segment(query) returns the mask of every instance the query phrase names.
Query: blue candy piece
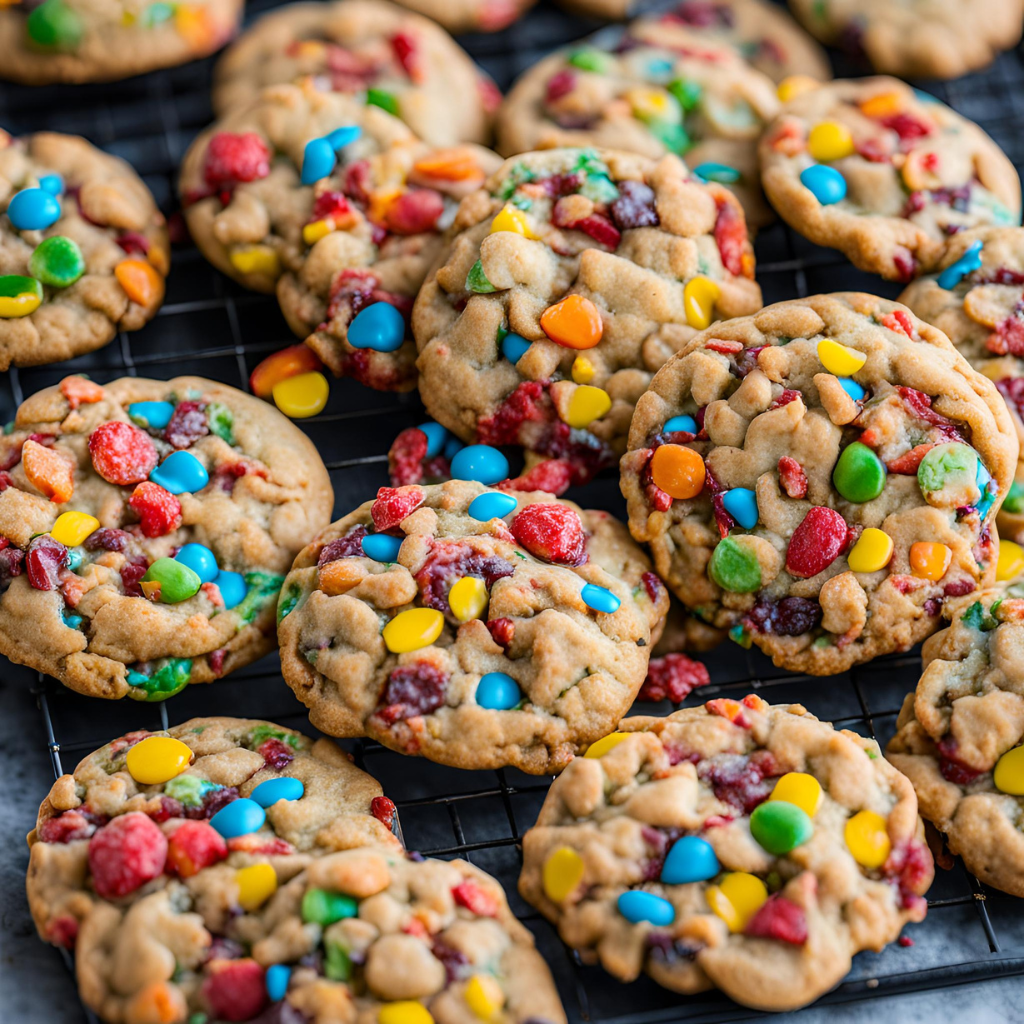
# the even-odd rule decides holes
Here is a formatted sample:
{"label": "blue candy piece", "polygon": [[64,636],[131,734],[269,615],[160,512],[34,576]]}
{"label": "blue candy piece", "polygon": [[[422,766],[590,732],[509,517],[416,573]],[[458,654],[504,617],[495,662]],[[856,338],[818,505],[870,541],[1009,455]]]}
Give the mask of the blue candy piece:
{"label": "blue candy piece", "polygon": [[663,927],[671,924],[675,918],[675,909],[669,901],[652,893],[640,890],[631,890],[623,893],[618,897],[617,906],[619,913],[629,921],[635,924],[646,922]]}
{"label": "blue candy piece", "polygon": [[14,227],[18,230],[43,230],[55,223],[61,216],[61,206],[52,194],[42,188],[29,188],[16,193],[10,202],[6,211]]}
{"label": "blue candy piece", "polygon": [[939,99],[933,95],[918,88],[914,88],[913,93],[918,100],[925,103],[942,103]]}
{"label": "blue candy piece", "polygon": [[440,454],[448,437],[448,431],[440,424],[433,421],[429,421],[418,425],[417,429],[426,434],[428,441],[426,457],[433,458]]}
{"label": "blue candy piece", "polygon": [[514,366],[530,347],[531,343],[519,335],[514,333],[510,333],[502,340],[501,345],[502,353],[507,360]]}
{"label": "blue candy piece", "polygon": [[507,478],[509,474],[509,462],[502,453],[493,447],[482,445],[469,445],[458,451],[451,460],[451,471],[453,479],[475,481],[488,485],[492,485]]}
{"label": "blue candy piece", "polygon": [[662,77],[670,75],[674,69],[674,62],[661,58],[657,58],[647,61],[647,74],[651,77]]}
{"label": "blue candy piece", "polygon": [[304,794],[304,784],[300,779],[284,776],[269,779],[261,783],[252,791],[250,799],[263,808],[269,808],[279,800],[292,801],[300,799]]}
{"label": "blue candy piece", "polygon": [[843,389],[854,401],[858,402],[864,399],[866,392],[864,388],[852,378],[840,377],[838,380]]}
{"label": "blue candy piece", "polygon": [[998,492],[992,485],[992,476],[983,464],[979,455],[977,466],[976,482],[981,494],[977,508],[980,517],[983,521],[990,511]]}
{"label": "blue candy piece", "polygon": [[128,407],[128,412],[130,417],[141,426],[160,431],[166,427],[174,413],[174,406],[171,402],[151,401],[131,403]]}
{"label": "blue candy piece", "polygon": [[833,167],[816,164],[805,169],[800,176],[801,183],[811,192],[821,205],[831,205],[839,202],[844,199],[847,193],[847,184],[842,174]]}
{"label": "blue candy piece", "polygon": [[720,872],[721,868],[714,850],[708,842],[698,836],[682,836],[671,848],[664,862],[659,881],[665,884],[684,884],[708,880],[714,877]]}
{"label": "blue candy piece", "polygon": [[581,591],[582,600],[590,608],[596,611],[610,614],[615,612],[620,606],[621,602],[619,598],[606,588],[589,583],[584,585]]}
{"label": "blue candy piece", "polygon": [[662,429],[663,433],[686,432],[694,434],[698,434],[698,425],[694,417],[687,415],[679,415],[671,418],[665,423]]}
{"label": "blue candy piece", "polygon": [[446,459],[450,461],[454,458],[456,454],[464,448],[465,444],[458,437],[454,435],[448,439],[445,445],[443,454]]}
{"label": "blue candy piece", "polygon": [[63,179],[57,174],[42,175],[39,179],[39,187],[54,196],[59,196],[63,193],[64,187]]}
{"label": "blue candy piece", "polygon": [[304,150],[301,172],[301,184],[306,185],[311,185],[333,173],[337,160],[334,148],[326,138],[315,138],[306,143]]}
{"label": "blue candy piece", "polygon": [[693,169],[694,174],[705,180],[726,184],[735,184],[741,179],[741,172],[732,166],[715,162],[704,162]]}
{"label": "blue candy piece", "polygon": [[208,473],[200,461],[188,451],[180,450],[172,453],[160,464],[151,471],[149,479],[174,495],[190,492],[194,493],[206,486],[209,480]]}
{"label": "blue candy piece", "polygon": [[268,998],[274,1003],[279,1002],[285,998],[291,975],[291,967],[283,964],[275,964],[268,967],[265,973],[265,985]]}
{"label": "blue candy piece", "polygon": [[514,708],[520,703],[522,696],[519,686],[511,676],[501,672],[489,672],[481,677],[475,695],[477,704],[483,708],[495,710],[506,710]]}
{"label": "blue candy piece", "polygon": [[207,547],[198,543],[193,542],[183,545],[175,556],[175,560],[185,565],[198,575],[202,583],[213,582],[217,577],[219,571],[214,553]]}
{"label": "blue candy piece", "polygon": [[393,352],[401,347],[405,338],[405,322],[397,308],[389,303],[381,301],[366,307],[358,313],[348,326],[347,339],[354,348],[369,349],[382,352]]}
{"label": "blue candy piece", "polygon": [[76,614],[69,613],[66,609],[62,609],[61,613],[61,617],[65,625],[69,628],[74,629],[78,629],[81,625],[83,621],[83,617]]}
{"label": "blue candy piece", "polygon": [[751,530],[758,522],[759,514],[755,492],[746,488],[733,488],[723,493],[723,504],[725,509],[743,529]]}
{"label": "blue candy piece", "polygon": [[486,522],[496,518],[502,518],[514,511],[518,504],[517,499],[504,492],[490,492],[480,495],[473,500],[468,509],[469,516],[478,522]]}
{"label": "blue candy piece", "polygon": [[960,258],[940,273],[938,280],[938,285],[945,290],[953,290],[965,275],[979,269],[982,265],[982,258],[983,240],[975,240]]}
{"label": "blue candy piece", "polygon": [[220,592],[226,609],[232,609],[244,600],[248,588],[243,575],[236,572],[221,570],[214,581]]}
{"label": "blue candy piece", "polygon": [[226,839],[230,839],[258,831],[264,823],[266,816],[264,808],[250,798],[239,798],[225,805],[211,817],[208,823]]}
{"label": "blue candy piece", "polygon": [[361,136],[362,132],[361,127],[357,125],[340,127],[327,134],[325,138],[332,149],[336,151],[355,141]]}
{"label": "blue candy piece", "polygon": [[403,539],[385,534],[373,534],[363,537],[361,544],[363,554],[376,561],[384,563],[396,562]]}

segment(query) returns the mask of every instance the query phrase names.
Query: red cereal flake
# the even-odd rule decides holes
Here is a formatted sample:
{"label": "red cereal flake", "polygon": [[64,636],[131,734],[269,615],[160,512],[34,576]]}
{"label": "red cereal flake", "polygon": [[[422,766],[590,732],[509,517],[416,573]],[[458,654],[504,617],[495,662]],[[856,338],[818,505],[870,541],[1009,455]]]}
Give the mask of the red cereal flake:
{"label": "red cereal flake", "polygon": [[486,626],[496,644],[507,650],[514,638],[515,630],[515,624],[513,620],[509,618],[499,618],[494,620],[490,620],[486,622]]}
{"label": "red cereal flake", "polygon": [[669,653],[663,657],[652,659],[649,664],[648,675],[638,694],[637,699],[645,701],[660,701],[666,698],[673,703],[680,703],[695,689],[709,684],[710,677],[706,666],[682,653]]}
{"label": "red cereal flake", "polygon": [[271,153],[263,137],[254,132],[242,133],[219,132],[211,138],[204,157],[203,176],[207,185],[216,190],[232,188],[239,183],[255,181],[264,178],[269,174]]}
{"label": "red cereal flake", "polygon": [[839,513],[826,507],[816,506],[811,508],[790,539],[786,557],[786,569],[790,574],[799,578],[809,578],[815,576],[829,566],[847,546],[849,532],[847,524]]}
{"label": "red cereal flake", "polygon": [[467,879],[452,888],[451,893],[456,904],[467,909],[473,914],[483,917],[496,917],[498,913],[498,903],[494,896],[482,888],[473,880]]}
{"label": "red cereal flake", "polygon": [[82,404],[90,404],[102,401],[104,394],[101,386],[80,376],[69,376],[62,380],[59,387],[61,392],[68,402],[72,410],[76,409]]}
{"label": "red cereal flake", "polygon": [[525,492],[539,490],[558,496],[564,493],[572,483],[573,467],[566,459],[546,459],[537,463],[529,470],[515,478],[511,478],[496,485],[498,489]]}
{"label": "red cereal flake", "polygon": [[793,945],[802,945],[806,943],[808,936],[806,916],[802,907],[780,895],[775,893],[764,903],[749,922],[744,933],[750,936],[775,939]]}
{"label": "red cereal flake", "polygon": [[206,966],[208,973],[201,986],[201,994],[210,1011],[211,1018],[231,1022],[249,1021],[263,1010],[268,1001],[265,986],[263,967],[254,960],[249,958],[229,960],[211,960]]}
{"label": "red cereal flake", "polygon": [[37,836],[40,841],[47,843],[64,844],[78,840],[90,838],[96,831],[97,825],[78,809],[70,809],[54,817],[48,818],[37,828]]}
{"label": "red cereal flake", "polygon": [[781,456],[778,463],[778,468],[780,483],[784,491],[790,498],[801,499],[806,497],[808,486],[806,474],[798,461],[790,456]]}
{"label": "red cereal flake", "polygon": [[723,265],[732,275],[753,277],[753,265],[746,250],[747,242],[747,232],[744,218],[736,200],[731,197],[728,199],[716,197],[717,216],[714,228],[714,236],[719,249]]}
{"label": "red cereal flake", "polygon": [[182,517],[181,505],[179,499],[160,486],[149,481],[143,481],[134,490],[128,502],[130,508],[139,515],[142,533],[149,538],[163,536],[174,531],[181,525]]}
{"label": "red cereal flake", "polygon": [[200,871],[228,857],[227,844],[220,834],[206,822],[189,820],[183,823],[172,835],[168,843],[167,856],[167,868],[183,878],[191,877]]}
{"label": "red cereal flake", "polygon": [[388,830],[392,829],[396,813],[396,807],[393,801],[389,798],[385,796],[379,796],[372,799],[370,807],[371,814],[381,822]]}
{"label": "red cereal flake", "polygon": [[571,92],[575,86],[576,76],[574,72],[564,69],[553,75],[548,81],[545,92],[546,103],[551,103],[561,98]]}
{"label": "red cereal flake", "polygon": [[902,475],[916,475],[921,462],[925,455],[935,446],[931,443],[924,443],[915,446],[910,450],[886,463],[887,469],[892,473]]}
{"label": "red cereal flake", "polygon": [[431,713],[443,704],[449,676],[430,663],[421,661],[398,666],[390,673],[382,695],[382,707],[378,714],[388,726],[398,721]]}
{"label": "red cereal flake", "polygon": [[[914,334],[914,325],[911,316],[906,312],[902,310],[896,310],[883,316],[880,321],[881,325],[895,332],[904,334],[908,337],[913,338]],[[916,269],[916,259],[914,262],[915,266],[912,270],[910,276],[905,280],[910,280],[913,275],[913,269]]]}
{"label": "red cereal flake", "polygon": [[121,421],[109,421],[97,427],[90,436],[88,443],[95,471],[109,483],[125,486],[145,480],[158,462],[158,454],[152,440],[145,432],[131,424]]}
{"label": "red cereal flake", "polygon": [[21,450],[22,466],[28,482],[54,503],[61,504],[70,500],[74,493],[74,483],[75,465],[70,459],[60,452],[29,438],[24,443]]}
{"label": "red cereal flake", "polygon": [[409,515],[423,503],[425,495],[422,489],[418,487],[397,488],[383,487],[378,490],[376,499],[371,507],[371,515],[376,531],[383,532],[395,528]]}
{"label": "red cereal flake", "polygon": [[33,589],[44,591],[54,591],[59,584],[62,571],[68,563],[69,555],[68,549],[47,534],[42,534],[32,539],[25,555],[24,564],[29,583]]}
{"label": "red cereal flake", "polygon": [[204,404],[196,401],[181,401],[176,406],[173,414],[164,431],[164,439],[176,449],[184,449],[189,447],[202,437],[210,433]]}
{"label": "red cereal flake", "polygon": [[294,760],[294,750],[286,743],[277,737],[270,737],[258,746],[257,752],[263,757],[265,766],[274,770],[281,771]]}
{"label": "red cereal flake", "polygon": [[554,503],[536,503],[529,505],[516,515],[511,524],[511,530],[516,541],[537,557],[550,562],[572,566],[578,566],[587,563],[586,534],[579,516],[573,509]]}
{"label": "red cereal flake", "polygon": [[252,855],[275,856],[293,855],[296,851],[294,847],[285,840],[278,837],[269,837],[254,833],[228,839],[227,845],[229,852],[244,852]]}
{"label": "red cereal flake", "polygon": [[743,350],[743,346],[742,342],[734,340],[714,339],[705,344],[706,349],[722,354],[729,355],[733,355],[738,353]]}
{"label": "red cereal flake", "polygon": [[46,940],[52,944],[67,949],[74,949],[79,929],[79,923],[77,919],[69,915],[62,915],[49,922],[46,929]]}
{"label": "red cereal flake", "polygon": [[96,893],[103,899],[116,899],[129,894],[163,873],[169,843],[160,828],[143,813],[129,812],[114,819],[94,834],[89,842],[88,863]]}
{"label": "red cereal flake", "polygon": [[388,207],[385,217],[385,226],[393,233],[406,236],[419,234],[435,230],[437,222],[443,211],[444,205],[442,194],[432,189],[420,188],[401,193]]}
{"label": "red cereal flake", "polygon": [[419,49],[416,39],[409,31],[397,31],[390,38],[391,46],[397,60],[412,81],[419,82],[423,81],[424,71]]}

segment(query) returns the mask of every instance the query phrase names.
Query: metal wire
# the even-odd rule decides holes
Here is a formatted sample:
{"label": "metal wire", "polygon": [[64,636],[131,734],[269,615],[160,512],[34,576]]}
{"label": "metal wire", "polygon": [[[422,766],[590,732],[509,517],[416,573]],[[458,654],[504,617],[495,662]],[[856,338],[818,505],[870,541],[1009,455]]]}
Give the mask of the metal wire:
{"label": "metal wire", "polygon": [[[549,782],[516,771],[466,772],[408,759],[365,740],[346,745],[396,802],[401,833],[409,847],[440,857],[465,856],[503,882],[514,911],[532,930],[555,975],[570,1020],[649,1024],[672,1020],[730,1022],[757,1016],[714,992],[691,998],[676,997],[645,978],[626,986],[564,949],[551,928],[517,894],[522,834],[534,821]],[[140,332],[120,335],[109,347],[63,364],[11,371],[0,380],[0,421],[11,419],[23,398],[75,371],[104,382],[125,375],[164,377],[194,373],[246,388],[250,370],[267,353],[294,342],[272,298],[247,293],[211,268],[191,244],[174,248],[167,301],[153,322]],[[173,211],[176,170],[191,138],[210,121],[209,79],[212,62],[206,61],[120,84],[40,89],[0,85],[0,125],[17,134],[45,129],[76,133],[134,164],[165,211]],[[1020,901],[985,887],[957,861],[937,874],[925,923],[906,929],[915,945],[859,955],[847,980],[823,1001],[839,1003],[1024,973],[1024,921]],[[311,731],[305,713],[281,679],[276,654],[211,686],[195,686],[160,705],[88,700],[18,666],[8,671],[11,679],[33,689],[38,701],[42,731],[55,777],[117,735],[136,729],[160,729],[198,715],[245,715]],[[714,682],[685,703],[757,691],[772,702],[804,704],[819,717],[877,739],[885,746],[903,698],[915,685],[921,666],[917,653],[893,656],[826,680],[787,674],[758,654],[729,644],[705,657]],[[418,398],[373,392],[349,381],[338,381],[324,413],[303,423],[329,468],[341,516],[386,482],[386,450],[397,432],[424,419]],[[778,223],[764,231],[757,241],[758,273],[767,302],[825,291],[856,288],[894,296],[898,289],[853,270],[839,254],[813,246]],[[983,73],[929,90],[981,124],[1019,165],[1024,156],[1024,63],[1012,52]],[[464,44],[501,87],[545,53],[596,28],[543,3],[502,34],[463,37]],[[613,475],[580,489],[577,500],[623,515],[623,503]],[[276,5],[272,0],[255,0],[248,16]],[[639,713],[668,713],[672,707],[639,705]],[[50,782],[37,779],[40,798]]]}

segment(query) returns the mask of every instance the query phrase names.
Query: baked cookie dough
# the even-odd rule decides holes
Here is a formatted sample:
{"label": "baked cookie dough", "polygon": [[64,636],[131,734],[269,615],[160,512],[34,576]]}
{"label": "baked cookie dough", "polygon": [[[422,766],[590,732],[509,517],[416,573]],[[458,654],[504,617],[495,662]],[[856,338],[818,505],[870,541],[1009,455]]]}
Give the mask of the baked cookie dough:
{"label": "baked cookie dough", "polygon": [[498,32],[508,27],[534,5],[535,0],[400,0],[402,6],[436,21],[451,34],[473,32]]}
{"label": "baked cookie dough", "polygon": [[205,57],[222,47],[236,32],[243,12],[243,0],[193,0],[172,4],[157,0],[110,0],[101,4],[83,0],[44,0],[40,3],[15,0],[0,7],[0,77],[32,85],[116,80]]}
{"label": "baked cookie dough", "polygon": [[333,496],[328,474],[308,437],[268,404],[224,385],[191,376],[162,381],[126,377],[102,387],[81,377],[66,377],[60,384],[40,391],[20,405],[11,431],[0,438],[0,651],[14,662],[48,674],[80,693],[105,698],[166,699],[190,683],[210,682],[256,659],[275,647],[276,596],[296,552],[329,521]]}
{"label": "baked cookie dough", "polygon": [[[528,473],[538,459],[556,460],[567,482],[583,483],[621,454],[634,404],[658,368],[700,329],[716,319],[756,311],[762,300],[740,203],[723,185],[698,183],[674,155],[656,162],[628,153],[560,148],[511,158],[460,206],[443,255],[421,289],[412,316],[419,351],[420,393],[431,415],[466,442],[525,446]],[[554,491],[554,483],[532,483]]]}
{"label": "baked cookie dough", "polygon": [[[379,390],[409,390],[415,386],[415,347],[406,324],[417,291],[442,246],[442,233],[454,217],[459,198],[477,189],[500,161],[489,150],[470,144],[437,150],[418,140],[399,119],[346,93],[321,92],[310,82],[266,87],[248,106],[234,109],[198,137],[184,157],[180,185],[189,231],[209,262],[249,289],[276,293],[287,323],[338,376],[349,376]],[[360,313],[364,314],[358,347],[349,342],[349,328]]]}
{"label": "baked cookie dough", "polygon": [[968,594],[992,581],[996,566],[995,512],[1010,486],[1017,459],[1017,443],[1005,404],[992,384],[975,372],[943,334],[889,300],[850,292],[777,303],[752,316],[711,326],[661,370],[637,405],[620,474],[633,537],[650,545],[657,573],[692,611],[745,646],[753,643],[790,671],[830,675],[888,652],[906,650],[938,628],[943,599]]}
{"label": "baked cookie dough", "polygon": [[1020,39],[1024,5],[1018,0],[889,0],[790,0],[790,7],[809,32],[828,45],[840,46],[867,57],[877,72],[909,78],[955,78],[987,66],[1000,51],[1012,48]]}
{"label": "baked cookie dough", "polygon": [[[0,369],[59,361],[94,350],[110,342],[119,330],[137,330],[155,315],[164,298],[164,279],[169,269],[169,243],[165,221],[148,189],[127,162],[99,151],[81,137],[42,132],[15,139],[0,128],[0,270]],[[0,8],[0,25],[6,15]]]}
{"label": "baked cookie dough", "polygon": [[943,104],[892,78],[835,81],[803,93],[788,103],[762,136],[759,148],[762,180],[767,197],[783,219],[812,242],[841,250],[857,267],[903,283],[933,269],[940,262],[950,236],[963,230],[989,225],[1017,225],[1021,210],[1020,182],[1011,161],[980,128]]}
{"label": "baked cookie dough", "polygon": [[927,641],[922,652],[924,670],[915,691],[906,697],[897,724],[898,731],[887,747],[887,757],[914,784],[922,815],[946,835],[950,850],[963,858],[966,868],[986,883],[1017,896],[1024,896],[1024,805],[1024,696],[1021,692],[1018,653],[1024,643],[1024,586],[1019,578],[1002,582],[952,604],[948,611],[950,626]]}
{"label": "baked cookie dough", "polygon": [[536,775],[557,772],[583,747],[610,731],[629,707],[645,677],[652,645],[658,641],[669,595],[624,527],[605,512],[584,510],[546,494],[490,491],[475,482],[451,481],[442,485],[380,489],[377,498],[330,526],[299,554],[282,590],[278,612],[282,673],[319,729],[333,736],[368,736],[393,749],[470,770],[511,765]]}
{"label": "baked cookie dough", "polygon": [[908,922],[923,921],[933,869],[911,784],[883,759],[875,742],[817,720],[800,705],[769,705],[753,694],[739,701],[723,698],[667,716],[625,718],[618,731],[569,764],[551,786],[536,825],[524,835],[520,893],[556,925],[565,943],[625,982],[644,972],[669,990],[689,994],[716,987],[741,1004],[772,1012],[800,1007],[824,994],[849,972],[853,955],[864,948],[880,952]]}
{"label": "baked cookie dough", "polygon": [[260,88],[310,77],[319,89],[351,94],[382,107],[402,119],[418,137],[435,146],[488,141],[490,117],[501,97],[494,86],[476,67],[469,56],[434,22],[381,0],[339,0],[329,3],[292,3],[262,16],[219,60],[214,73],[213,106],[219,114],[249,102]]}
{"label": "baked cookie dough", "polygon": [[741,198],[748,221],[756,228],[772,219],[758,185],[757,140],[766,124],[778,113],[779,104],[772,81],[746,63],[730,46],[712,41],[683,25],[663,26],[655,20],[643,20],[625,28],[613,28],[545,58],[527,70],[511,89],[498,113],[498,151],[505,155],[562,146],[595,146],[638,153],[653,160],[670,153],[684,158],[690,168],[728,185]]}

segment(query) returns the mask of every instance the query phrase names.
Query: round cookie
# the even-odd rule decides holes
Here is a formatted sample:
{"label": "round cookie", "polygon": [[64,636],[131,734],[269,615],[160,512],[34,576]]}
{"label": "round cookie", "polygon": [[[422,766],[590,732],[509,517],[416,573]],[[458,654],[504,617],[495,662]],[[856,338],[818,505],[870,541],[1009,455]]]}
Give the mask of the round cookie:
{"label": "round cookie", "polygon": [[[943,331],[977,371],[993,381],[1007,403],[1019,442],[1024,443],[1024,300],[1024,228],[983,228],[957,234],[951,239],[935,274],[911,283],[898,300],[911,308],[919,317]],[[1024,539],[1024,463],[1018,461],[1014,482],[998,513],[998,527],[1002,538]]]}
{"label": "round cookie", "polygon": [[10,432],[0,438],[0,651],[14,662],[54,676],[71,689],[94,697],[163,700],[190,683],[211,682],[273,649],[276,597],[296,552],[329,521],[333,496],[328,474],[308,437],[268,404],[222,384],[190,376],[161,381],[125,377],[102,387],[81,377],[69,377],[23,402]]}
{"label": "round cookie", "polygon": [[508,27],[534,5],[535,0],[400,0],[402,6],[436,21],[451,34],[458,34],[472,32],[498,32]]}
{"label": "round cookie", "polygon": [[524,835],[520,893],[556,925],[564,942],[623,981],[631,981],[644,971],[666,989],[688,994],[716,987],[741,1004],[770,1011],[796,1009],[824,994],[849,972],[853,954],[865,948],[880,952],[908,922],[923,921],[933,867],[911,784],[883,759],[875,742],[817,720],[800,705],[769,705],[753,694],[740,701],[722,698],[663,717],[625,718],[618,731],[569,764],[551,786],[535,826]]}
{"label": "round cookie", "polygon": [[470,770],[511,765],[536,775],[558,771],[584,746],[610,731],[628,708],[645,678],[651,647],[657,641],[668,605],[668,594],[623,526],[605,512],[583,511],[548,494],[489,491],[476,482],[454,481],[427,487],[382,488],[375,499],[330,526],[299,554],[282,590],[278,613],[283,675],[321,730],[333,736],[368,736],[393,749]]}
{"label": "round cookie", "polygon": [[596,146],[638,153],[653,160],[670,152],[684,158],[689,166],[729,185],[742,200],[748,221],[757,228],[772,219],[758,185],[757,138],[780,107],[772,81],[746,63],[730,46],[718,43],[686,27],[648,20],[608,30],[541,60],[522,75],[509,92],[498,114],[498,151],[506,155],[561,146]]}
{"label": "round cookie", "polygon": [[[675,156],[655,162],[626,153],[565,149],[528,154],[508,160],[477,193],[463,200],[445,251],[421,289],[413,313],[413,327],[419,349],[420,393],[431,415],[466,442],[526,447],[528,472],[536,459],[558,460],[563,482],[582,483],[613,462],[622,450],[634,404],[656,370],[700,329],[718,317],[752,312],[761,307],[761,291],[753,279],[753,255],[739,202],[723,185],[698,183]],[[555,482],[531,480],[531,486],[557,490]]]}
{"label": "round cookie", "polygon": [[310,75],[318,88],[369,97],[402,119],[417,136],[435,146],[445,146],[465,142],[485,142],[490,134],[489,116],[501,99],[492,83],[478,70],[469,57],[436,23],[381,0],[337,0],[331,3],[292,3],[261,17],[219,60],[214,73],[213,104],[218,115],[248,102],[264,86],[293,82]]}
{"label": "round cookie", "polygon": [[903,0],[897,3],[886,0],[790,0],[790,7],[809,32],[828,45],[843,47],[867,58],[878,72],[906,78],[955,78],[987,66],[1000,51],[1012,48],[1020,39],[1024,5],[1018,0]]}
{"label": "round cookie", "polygon": [[692,611],[745,646],[753,643],[790,671],[831,675],[888,652],[906,650],[938,628],[943,598],[968,594],[994,578],[996,550],[992,520],[1011,483],[1018,448],[1004,403],[992,384],[976,373],[941,333],[889,300],[851,293],[780,302],[751,317],[720,323],[699,335],[661,370],[637,405],[621,476],[633,537],[650,544],[657,572]]}
{"label": "round cookie", "polygon": [[[442,232],[454,216],[459,198],[477,188],[499,161],[489,150],[470,144],[439,150],[419,141],[402,122],[380,108],[343,93],[320,92],[310,83],[267,86],[249,106],[232,110],[194,141],[183,162],[180,185],[189,231],[209,262],[247,288],[276,294],[288,324],[334,372],[380,390],[408,390],[415,386],[415,348],[406,324],[417,291],[442,244]],[[358,314],[365,313],[358,347],[349,342],[348,329]],[[307,160],[309,184],[301,183]],[[320,150],[308,158],[310,145]]]}
{"label": "round cookie", "polygon": [[1012,163],[980,128],[943,104],[892,78],[872,78],[829,83],[793,98],[762,136],[759,148],[762,183],[772,206],[793,228],[817,244],[839,249],[859,268],[903,283],[934,268],[942,257],[949,236],[963,230],[988,225],[1019,224],[1021,206],[1020,183]]}
{"label": "round cookie", "polygon": [[[59,361],[94,350],[110,342],[119,330],[137,330],[153,317],[164,299],[164,278],[169,271],[169,243],[165,221],[148,189],[127,162],[99,151],[80,137],[43,132],[15,139],[0,128],[0,226],[0,369]],[[0,23],[7,14],[0,8]]]}
{"label": "round cookie", "polygon": [[0,6],[0,52],[5,56],[0,65],[0,77],[32,85],[115,80],[191,61],[214,53],[235,34],[243,13],[243,0],[191,0],[171,5],[160,0],[114,0],[108,3],[94,3],[89,0],[45,0],[41,3],[14,3]]}
{"label": "round cookie", "polygon": [[1024,837],[1021,832],[1024,786],[1024,696],[1020,691],[1019,651],[1024,643],[1024,589],[1019,578],[997,584],[951,605],[946,612],[952,623],[925,643],[922,653],[924,669],[915,691],[907,696],[897,722],[897,732],[887,748],[887,758],[910,779],[917,793],[922,815],[946,835],[949,849],[963,858],[966,868],[986,883],[1016,896],[1024,896]]}

